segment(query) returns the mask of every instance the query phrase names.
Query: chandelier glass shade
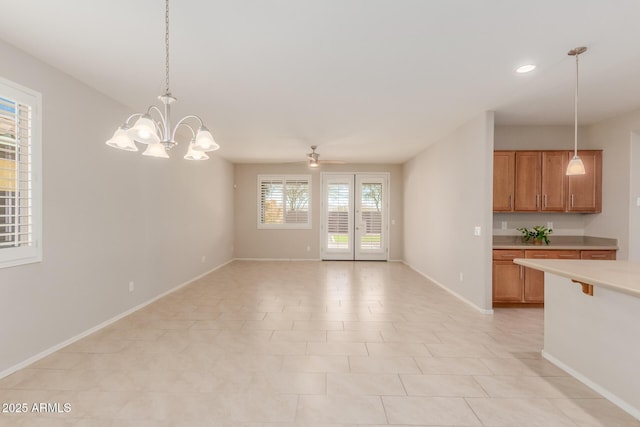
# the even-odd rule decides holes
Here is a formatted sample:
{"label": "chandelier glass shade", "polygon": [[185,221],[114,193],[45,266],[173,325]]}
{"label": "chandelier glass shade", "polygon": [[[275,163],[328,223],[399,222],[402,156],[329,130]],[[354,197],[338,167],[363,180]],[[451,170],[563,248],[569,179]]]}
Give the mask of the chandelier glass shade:
{"label": "chandelier glass shade", "polygon": [[182,127],[190,131],[191,139],[184,159],[191,160],[205,160],[210,158],[206,153],[220,148],[200,117],[195,115],[189,115],[182,118],[173,127],[171,119],[171,104],[177,100],[170,94],[169,82],[169,0],[165,0],[165,93],[157,98],[163,103],[163,110],[154,105],[150,106],[145,113],[136,113],[129,116],[106,143],[110,147],[126,151],[138,151],[137,143],[148,145],[142,155],[160,158],[169,158],[168,152],[178,144],[175,139],[177,130]]}

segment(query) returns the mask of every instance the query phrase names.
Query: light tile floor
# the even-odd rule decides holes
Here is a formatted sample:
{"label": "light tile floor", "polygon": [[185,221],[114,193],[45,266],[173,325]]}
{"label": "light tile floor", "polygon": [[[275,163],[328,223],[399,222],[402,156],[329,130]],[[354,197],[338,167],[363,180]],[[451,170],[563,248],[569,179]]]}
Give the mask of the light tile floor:
{"label": "light tile floor", "polygon": [[478,426],[640,426],[636,420],[542,358],[543,313],[541,309],[497,309],[494,315],[482,315],[400,263],[352,262],[258,262],[236,261],[184,288],[0,381],[0,403],[70,403],[70,413],[0,414],[0,426],[332,426],[379,425]]}

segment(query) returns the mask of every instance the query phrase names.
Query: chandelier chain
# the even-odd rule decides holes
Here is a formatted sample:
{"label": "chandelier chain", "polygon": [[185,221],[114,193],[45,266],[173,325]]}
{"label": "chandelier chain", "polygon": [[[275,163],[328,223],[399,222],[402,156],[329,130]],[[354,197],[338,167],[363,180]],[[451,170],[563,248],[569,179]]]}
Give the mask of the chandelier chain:
{"label": "chandelier chain", "polygon": [[166,71],[165,80],[165,94],[170,95],[170,83],[169,76],[170,72],[169,57],[169,0],[166,0],[165,17],[165,73]]}

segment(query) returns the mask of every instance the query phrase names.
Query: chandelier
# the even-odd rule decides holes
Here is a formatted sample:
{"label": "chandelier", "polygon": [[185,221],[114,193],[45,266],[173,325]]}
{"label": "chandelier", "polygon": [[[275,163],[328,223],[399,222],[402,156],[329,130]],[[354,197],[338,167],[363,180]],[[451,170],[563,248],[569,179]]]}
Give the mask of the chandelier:
{"label": "chandelier", "polygon": [[[209,158],[206,153],[220,148],[213,138],[209,130],[205,127],[201,118],[195,115],[188,115],[181,119],[172,128],[171,115],[171,105],[176,99],[171,95],[169,85],[169,0],[165,0],[165,92],[157,98],[163,103],[163,110],[154,105],[150,106],[145,113],[135,113],[128,117],[123,125],[117,129],[111,139],[105,142],[108,146],[127,151],[138,151],[135,141],[148,146],[142,154],[146,156],[165,158],[169,158],[168,151],[178,144],[175,139],[178,128],[182,127],[188,129],[192,135],[187,152],[184,158],[188,160],[205,160]],[[196,122],[198,126],[196,131],[187,121]],[[133,119],[137,119],[132,127],[131,123]]]}

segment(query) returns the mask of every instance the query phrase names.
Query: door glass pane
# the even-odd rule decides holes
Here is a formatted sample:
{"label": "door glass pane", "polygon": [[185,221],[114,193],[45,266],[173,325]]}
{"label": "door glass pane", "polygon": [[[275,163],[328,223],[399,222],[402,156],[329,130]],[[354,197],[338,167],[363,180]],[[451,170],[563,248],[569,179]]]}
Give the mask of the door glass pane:
{"label": "door glass pane", "polygon": [[371,183],[363,182],[361,185],[361,198],[360,203],[361,217],[360,248],[364,250],[382,250],[382,183],[377,182]]}
{"label": "door glass pane", "polygon": [[327,249],[350,249],[350,244],[349,225],[350,185],[347,183],[328,183],[327,194]]}

